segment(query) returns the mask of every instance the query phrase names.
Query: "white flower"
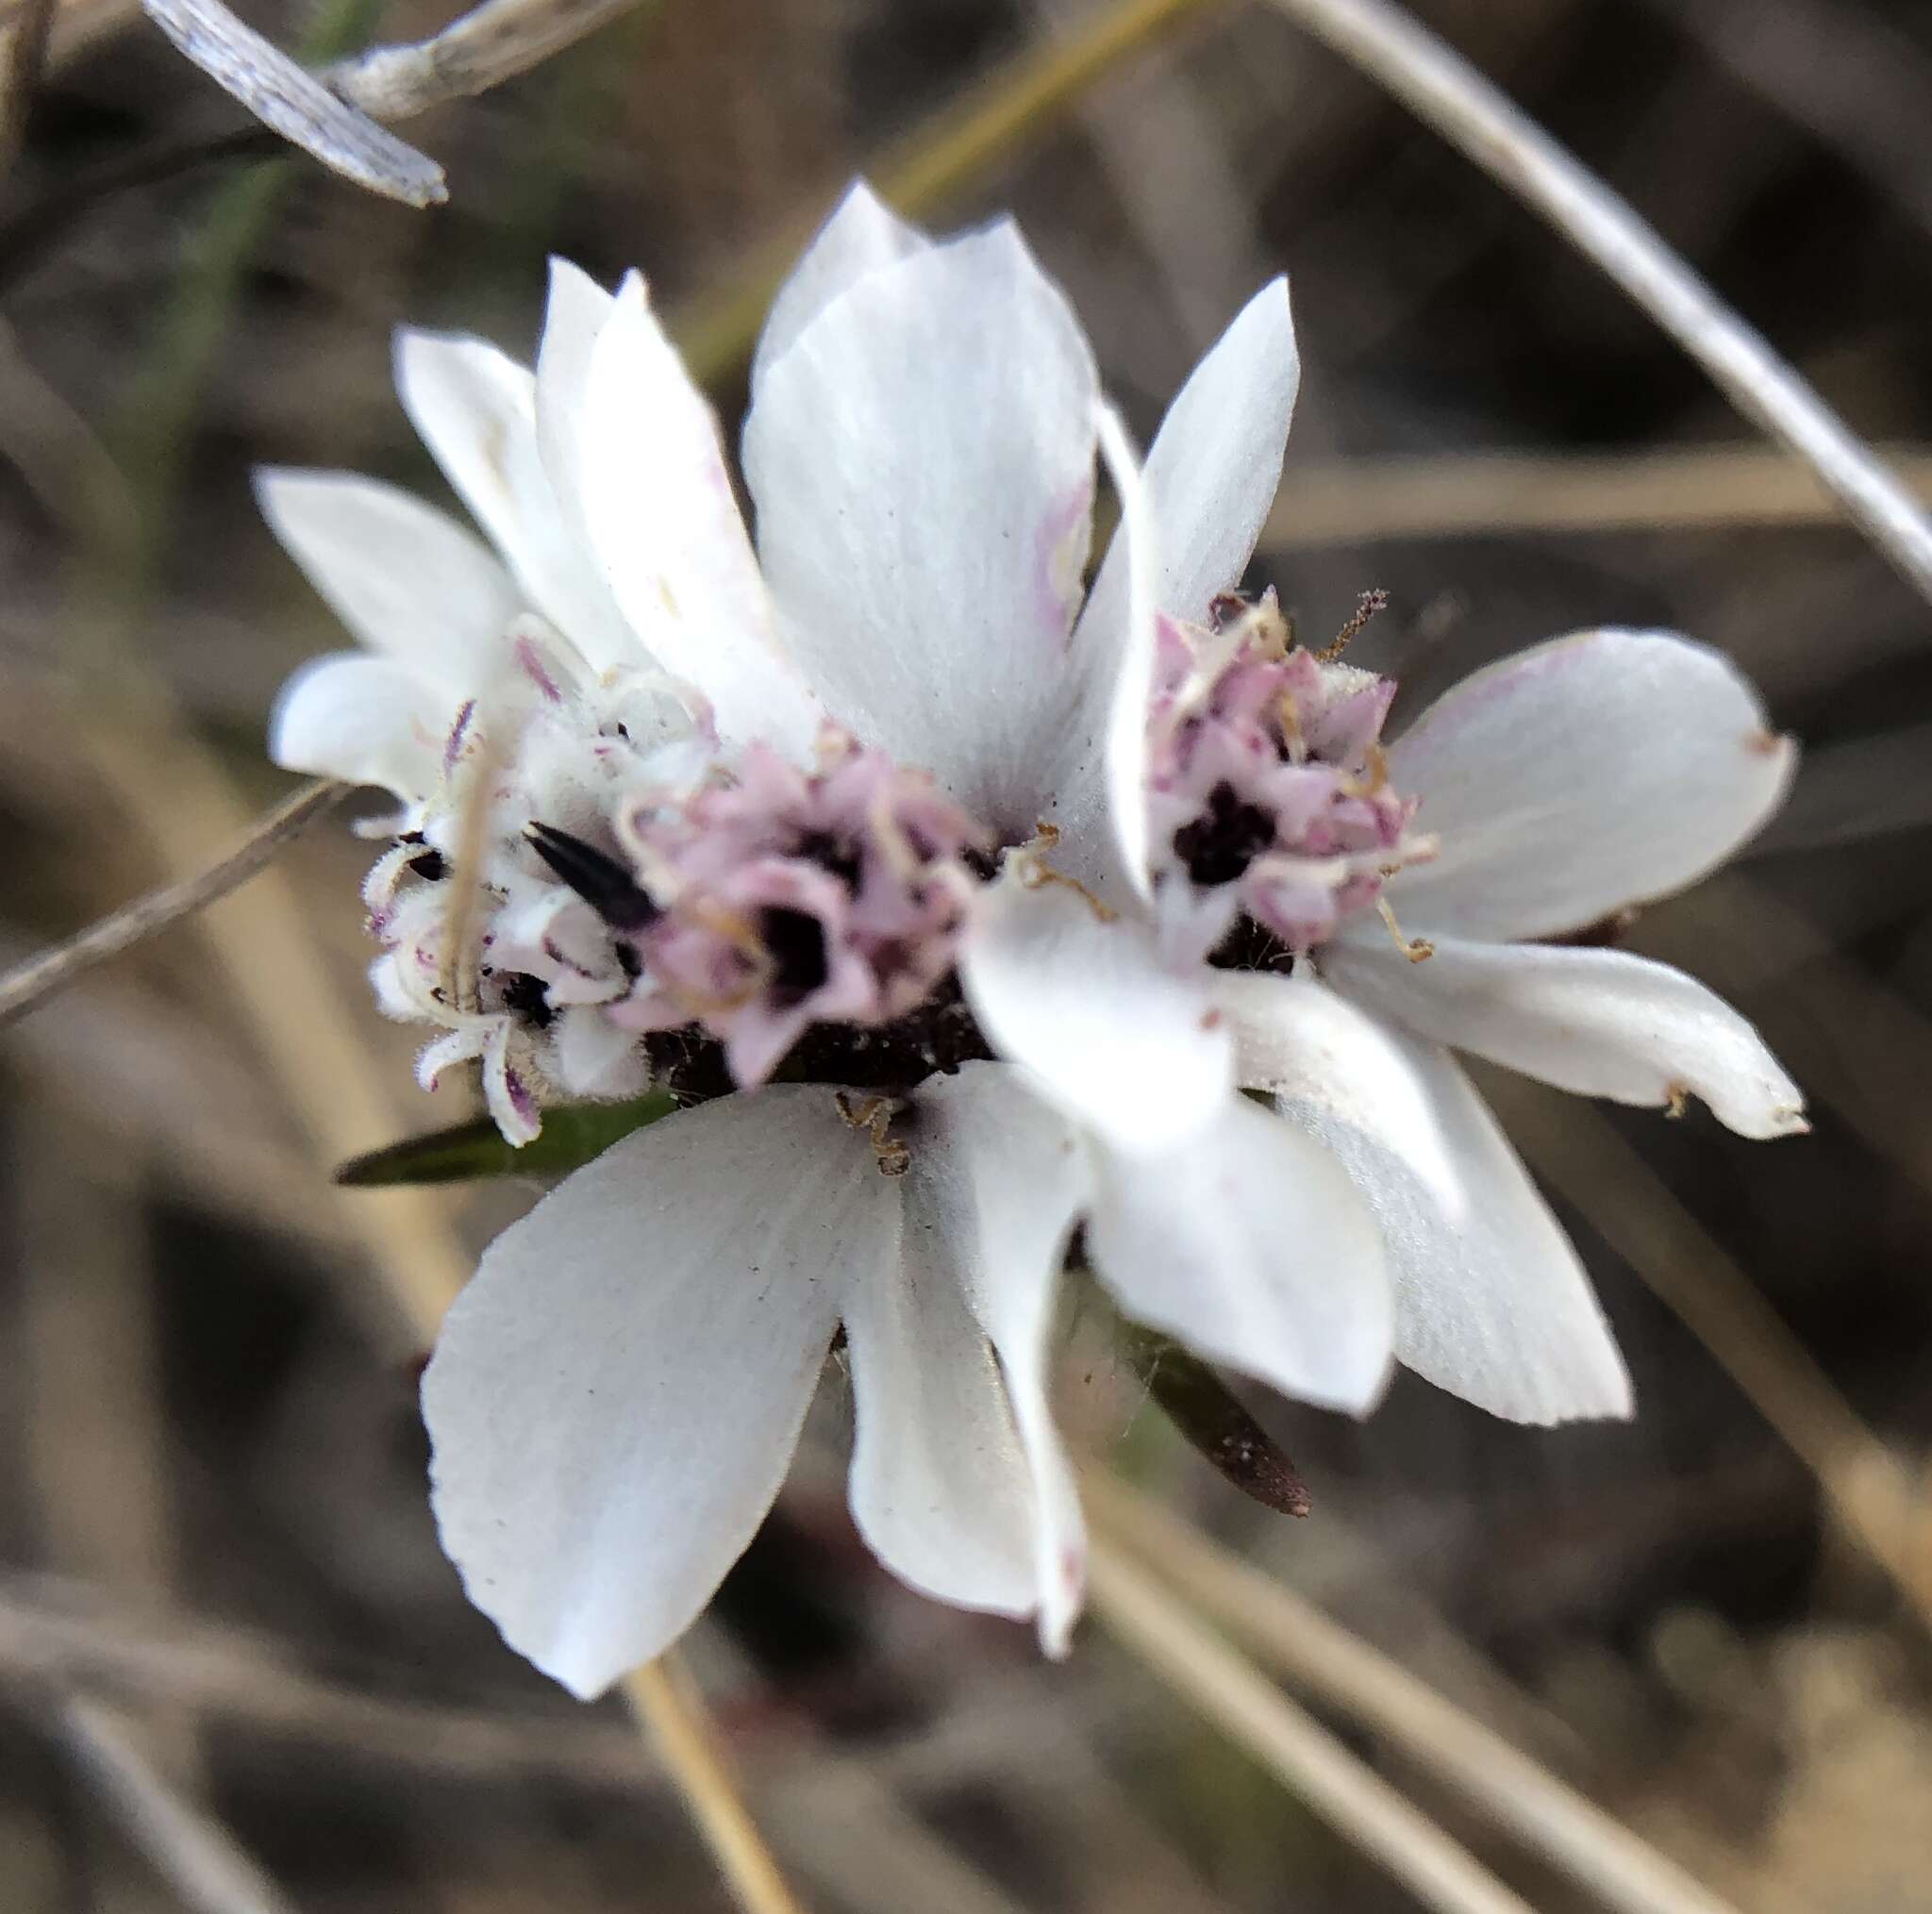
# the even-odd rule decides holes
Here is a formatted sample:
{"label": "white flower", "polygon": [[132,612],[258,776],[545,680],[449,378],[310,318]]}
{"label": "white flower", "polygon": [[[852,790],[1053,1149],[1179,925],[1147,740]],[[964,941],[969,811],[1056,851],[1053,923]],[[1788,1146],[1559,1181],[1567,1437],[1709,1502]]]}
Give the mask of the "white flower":
{"label": "white flower", "polygon": [[[650,529],[693,490],[657,423],[696,403],[640,291],[623,297],[591,350],[581,420],[584,511],[619,602],[657,660],[705,693],[727,744],[773,737],[801,763],[799,731],[757,703],[783,657],[863,747],[825,774],[905,798],[865,752],[917,768],[1008,848],[1054,818],[1067,834],[977,891],[958,955],[968,1005],[948,986],[887,1023],[823,1025],[801,1043],[812,1079],[717,1097],[639,1133],[569,1178],[493,1244],[446,1324],[424,1384],[441,1537],[475,1599],[529,1658],[585,1695],[676,1638],[757,1528],[779,1485],[827,1348],[841,1326],[858,1414],[850,1498],[860,1532],[895,1574],[948,1602],[1037,1619],[1048,1648],[1062,1649],[1082,1595],[1084,1531],[1045,1396],[1049,1326],[1066,1242],[1083,1218],[1095,1265],[1127,1309],[1315,1400],[1362,1407],[1389,1367],[1391,1291],[1371,1218],[1331,1154],[1235,1093],[1232,1030],[1202,1012],[1189,981],[1133,962],[1079,883],[1128,896],[1103,791],[1106,738],[1141,705],[1138,677],[1120,690],[1132,593],[1124,544],[1079,613],[1097,435],[1130,490],[1137,485],[1077,322],[1008,225],[931,245],[858,190],[845,203],[777,301],[755,369],[743,463],[758,515],[758,555],[713,522],[672,577]],[[1166,475],[1174,546],[1204,579],[1240,569],[1274,482],[1228,489],[1225,466],[1278,466],[1293,384],[1286,298],[1277,282],[1246,309],[1177,401],[1149,468]],[[813,857],[852,884],[876,845],[800,846],[801,791],[773,761],[694,820],[701,842],[624,826],[637,881],[675,916],[691,866],[775,819],[790,834],[781,861]],[[988,1043],[1034,1057],[1042,1018],[1079,1084],[1069,1104],[1041,1094],[1050,1078],[989,1059]],[[825,989],[863,1003],[864,979],[830,961],[843,908],[791,889],[785,911],[823,910]],[[665,1056],[675,1088],[714,1071],[729,1007]],[[742,889],[734,920],[786,977],[779,931]],[[697,605],[731,607],[731,631],[694,639],[680,621]]]}
{"label": "white flower", "polygon": [[[1619,951],[1552,942],[1693,883],[1756,833],[1783,799],[1796,757],[1739,673],[1718,654],[1670,634],[1604,629],[1558,640],[1473,674],[1384,752],[1377,739],[1393,685],[1296,647],[1270,600],[1256,607],[1214,604],[1235,571],[1160,579],[1129,651],[1142,663],[1145,723],[1115,727],[1109,790],[1140,892],[1120,947],[1154,974],[1188,978],[1202,1016],[1221,1015],[1237,1031],[1242,1084],[1271,1095],[1283,1127],[1329,1145],[1374,1209],[1395,1273],[1394,1356],[1428,1379],[1500,1415],[1536,1423],[1630,1412],[1630,1382],[1575,1254],[1450,1051],[1466,1050],[1567,1090],[1674,1110],[1694,1094],[1739,1134],[1762,1139],[1804,1131],[1802,1097],[1749,1024],[1707,990],[1672,968]],[[1008,1046],[1051,1064],[1062,1101],[1076,1095],[1077,1057],[1054,1057],[1050,1027],[1026,1049]],[[1165,530],[1158,458],[1150,461],[1144,508]]]}

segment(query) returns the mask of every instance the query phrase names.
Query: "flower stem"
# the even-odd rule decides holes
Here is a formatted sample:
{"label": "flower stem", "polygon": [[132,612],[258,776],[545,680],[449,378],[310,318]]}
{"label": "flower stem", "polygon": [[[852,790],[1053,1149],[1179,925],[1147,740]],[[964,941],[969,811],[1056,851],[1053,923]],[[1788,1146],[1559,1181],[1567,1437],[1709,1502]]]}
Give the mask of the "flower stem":
{"label": "flower stem", "polygon": [[746,1914],[803,1914],[803,1905],[793,1896],[758,1829],[730,1772],[714,1725],[687,1670],[674,1655],[668,1655],[625,1675],[622,1686],[632,1713],[656,1744],[737,1901]]}

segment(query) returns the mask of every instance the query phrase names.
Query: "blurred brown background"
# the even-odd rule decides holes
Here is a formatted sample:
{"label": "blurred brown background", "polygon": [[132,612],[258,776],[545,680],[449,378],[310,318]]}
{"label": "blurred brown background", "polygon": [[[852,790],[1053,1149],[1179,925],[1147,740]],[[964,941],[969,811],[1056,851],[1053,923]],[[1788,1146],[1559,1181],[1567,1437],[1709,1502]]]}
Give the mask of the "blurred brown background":
{"label": "blurred brown background", "polygon": [[[1360,646],[1417,701],[1495,654],[1599,621],[1673,625],[1733,651],[1808,752],[1790,810],[1734,873],[1644,917],[1633,945],[1694,969],[1756,1020],[1813,1098],[1814,1136],[1781,1145],[1498,1084],[1500,1106],[1591,1262],[1640,1386],[1634,1424],[1548,1433],[1510,1428],[1407,1378],[1369,1423],[1258,1403],[1312,1485],[1315,1516],[1294,1524],[1242,1504],[1163,1428],[1091,1335],[1073,1340],[1064,1400],[1087,1440],[1553,1765],[1745,1909],[1932,1907],[1924,1460],[1932,1412],[1932,615],[1618,292],[1398,108],[1265,6],[1208,6],[965,164],[921,216],[949,225],[1010,207],[1082,312],[1111,386],[1143,434],[1203,347],[1264,276],[1291,273],[1305,373],[1283,505],[1254,573],[1319,632],[1376,585],[1395,600]],[[0,1908],[714,1909],[728,1905],[677,1805],[613,1705],[580,1709],[503,1650],[435,1549],[413,1388],[420,1345],[375,1268],[458,1257],[526,1198],[502,1187],[447,1206],[332,1191],[332,1157],[463,1113],[408,1086],[409,1043],[361,995],[358,845],[328,824],[288,854],[289,889],[171,931],[1,1037]],[[65,0],[24,149],[0,190],[0,959],[9,963],[152,884],[285,788],[259,757],[266,705],[291,665],[339,640],[252,510],[252,464],[344,464],[437,489],[388,386],[389,329],[400,321],[476,331],[527,353],[552,250],[608,278],[641,264],[733,416],[743,400],[729,305],[859,170],[897,166],[963,98],[996,99],[1019,61],[1106,15],[1085,0],[655,0],[530,75],[406,129],[448,169],[450,204],[417,213],[249,144],[246,119],[125,5]],[[1089,1627],[1067,1666],[1041,1665],[1026,1630],[927,1606],[873,1566],[842,1513],[841,1390],[831,1389],[792,1486],[692,1646],[761,1818],[815,1908],[1143,1914],[1402,1909],[1415,1904]],[[1644,211],[1874,441],[1932,442],[1932,7],[1839,0],[1429,0],[1419,10]],[[195,1902],[128,1832],[127,1787],[167,1789],[192,1841],[236,1843],[273,1899]],[[243,10],[285,48],[414,38],[442,24],[422,2]],[[1352,1727],[1346,1735],[1542,1908],[1592,1906]],[[283,957],[291,910],[349,1012],[339,1027]],[[1820,1470],[1890,1549],[1891,1575],[1824,1510]],[[1715,1356],[1649,1286],[1690,1298]]]}

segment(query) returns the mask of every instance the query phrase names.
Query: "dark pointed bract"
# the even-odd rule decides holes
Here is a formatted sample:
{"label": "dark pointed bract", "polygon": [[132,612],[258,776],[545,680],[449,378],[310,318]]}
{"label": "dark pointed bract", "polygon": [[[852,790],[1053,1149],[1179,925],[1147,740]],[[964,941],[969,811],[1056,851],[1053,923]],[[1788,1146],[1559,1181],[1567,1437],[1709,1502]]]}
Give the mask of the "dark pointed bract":
{"label": "dark pointed bract", "polygon": [[619,860],[569,833],[538,821],[528,824],[528,840],[560,880],[586,901],[609,926],[629,933],[646,927],[658,914],[658,907]]}

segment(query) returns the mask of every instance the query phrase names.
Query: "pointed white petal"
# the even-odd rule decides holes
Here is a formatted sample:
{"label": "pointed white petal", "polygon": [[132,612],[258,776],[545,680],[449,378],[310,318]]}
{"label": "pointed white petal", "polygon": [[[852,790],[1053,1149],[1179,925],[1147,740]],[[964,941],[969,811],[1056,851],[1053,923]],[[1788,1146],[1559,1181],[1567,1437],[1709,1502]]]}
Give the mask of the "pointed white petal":
{"label": "pointed white petal", "polygon": [[1072,656],[1081,689],[1079,707],[1059,740],[1056,812],[1075,858],[1111,829],[1133,886],[1144,894],[1146,883],[1145,733],[1157,611],[1202,623],[1214,594],[1239,582],[1277,490],[1300,372],[1285,281],[1277,278],[1254,298],[1201,362],[1174,400],[1150,450],[1138,486],[1123,482],[1119,454],[1108,454],[1109,470],[1123,503],[1122,520],[1074,633]]}
{"label": "pointed white petal", "polygon": [[823,1089],[795,1087],[719,1100],[636,1133],[570,1177],[494,1242],[447,1319],[423,1386],[433,1451],[434,1505],[443,1542],[471,1595],[514,1647],[581,1696],[594,1696],[625,1669],[660,1654],[692,1620],[760,1523],[782,1479],[833,1331],[847,1273],[873,1269],[889,1255],[898,1230],[898,1197],[862,1138],[841,1123]]}
{"label": "pointed white petal", "polygon": [[[1630,1414],[1630,1382],[1581,1264],[1488,1109],[1446,1052],[1393,1028],[1381,1031],[1386,1050],[1346,1031],[1350,1007],[1319,1002],[1323,985],[1284,979],[1276,1077],[1281,1116],[1335,1153],[1373,1208],[1392,1265],[1396,1290],[1395,1356],[1433,1383],[1509,1420],[1537,1423]],[[1389,1052],[1408,1070],[1407,1082],[1388,1066]],[[1355,1066],[1373,1056],[1382,1059],[1357,1074]],[[1314,1040],[1296,1043],[1297,1027]]]}
{"label": "pointed white petal", "polygon": [[791,650],[831,713],[894,756],[928,767],[955,798],[1003,836],[1029,834],[1051,795],[1044,744],[1063,727],[1070,703],[1067,641],[1090,533],[1097,375],[1078,322],[1008,224],[877,268],[821,312],[764,374],[743,437],[745,472],[758,508],[758,546]]}
{"label": "pointed white petal", "polygon": [[855,182],[777,291],[754,356],[750,381],[755,391],[770,365],[779,359],[819,312],[866,275],[930,244],[926,237],[886,207],[862,178]]}
{"label": "pointed white petal", "polygon": [[1389,1374],[1393,1319],[1390,1274],[1374,1219],[1337,1158],[1323,1145],[1243,1096],[1229,1092],[1216,1122],[1158,1155],[1099,1150],[1099,1187],[1087,1234],[1095,1268],[1129,1317],[1175,1336],[1200,1353],[1310,1402],[1361,1414],[1379,1397]]}
{"label": "pointed white petal", "polygon": [[1062,884],[1031,889],[1010,872],[986,891],[959,966],[963,988],[982,1028],[1002,1057],[1025,1068],[1047,1098],[1065,1113],[1122,1144],[1155,1150],[1213,1120],[1233,1081],[1231,1037],[1199,978],[1161,965],[1146,923],[1127,916],[1103,922],[1088,901]]}
{"label": "pointed white petal", "polygon": [[550,262],[549,292],[536,371],[535,412],[540,453],[554,493],[570,522],[580,529],[586,524],[582,503],[584,414],[595,341],[614,308],[614,298],[602,286],[566,259],[553,256]]}
{"label": "pointed white petal", "polygon": [[442,742],[458,711],[458,700],[402,664],[355,652],[314,658],[295,673],[279,692],[269,722],[269,757],[284,768],[357,784],[378,785],[409,801],[425,799],[440,788]]}
{"label": "pointed white petal", "polygon": [[663,669],[695,685],[712,703],[722,733],[734,741],[761,738],[797,753],[808,748],[819,720],[802,683],[775,649],[770,607],[731,486],[714,416],[653,313],[641,277],[628,275],[592,348],[581,420],[581,495],[591,540],[617,602],[646,648]]}
{"label": "pointed white petal", "polygon": [[1392,879],[1388,894],[1407,931],[1501,940],[1554,935],[1591,924],[1626,905],[1678,890],[1710,870],[1752,836],[1783,800],[1795,762],[1793,744],[1772,734],[1757,692],[1723,655],[1668,633],[1603,629],[1553,641],[1477,672],[1441,698],[1390,751],[1390,772],[1397,789],[1422,797],[1415,826],[1441,838],[1439,857]]}
{"label": "pointed white petal", "polygon": [[[1276,494],[1300,377],[1286,279],[1275,278],[1252,299],[1197,367],[1173,403],[1147,456],[1145,474],[1158,551],[1155,590],[1158,609],[1197,624],[1205,621],[1213,595],[1239,583]],[[1091,641],[1102,645],[1122,616],[1126,593],[1126,557],[1111,548],[1100,572],[1085,619],[1098,626]]]}
{"label": "pointed white petal", "polygon": [[1439,1042],[1468,1051],[1567,1090],[1640,1106],[1667,1106],[1691,1093],[1704,1099],[1723,1123],[1740,1135],[1759,1139],[1805,1132],[1804,1099],[1749,1023],[1702,984],[1667,965],[1620,951],[1529,944],[1497,944],[1437,938],[1431,958],[1412,964],[1391,947],[1338,948],[1326,970],[1337,985],[1377,1011]]}
{"label": "pointed white petal", "polygon": [[1089,1156],[1074,1129],[1024,1088],[1019,1072],[995,1064],[967,1063],[954,1076],[934,1078],[919,1090],[906,1192],[908,1248],[948,1271],[999,1357],[1017,1434],[1030,1477],[1031,1571],[1027,1606],[1037,1610],[1042,1647],[1054,1656],[1065,1654],[1084,1593],[1086,1538],[1073,1473],[1054,1424],[1048,1396],[1055,1297],[1069,1235],[1091,1190]]}
{"label": "pointed white petal", "polygon": [[405,491],[352,474],[270,468],[256,473],[257,500],[272,530],[321,596],[361,645],[402,661],[461,696],[481,692],[508,657],[503,631],[524,608],[524,597],[496,558],[453,519]]}
{"label": "pointed white petal", "polygon": [[590,553],[586,538],[555,492],[538,445],[536,381],[529,371],[480,340],[402,329],[395,340],[396,385],[409,417],[454,489],[488,534],[534,605],[599,670],[619,662],[643,663],[645,655],[621,615]]}

